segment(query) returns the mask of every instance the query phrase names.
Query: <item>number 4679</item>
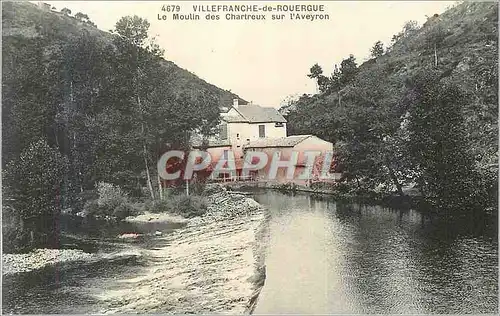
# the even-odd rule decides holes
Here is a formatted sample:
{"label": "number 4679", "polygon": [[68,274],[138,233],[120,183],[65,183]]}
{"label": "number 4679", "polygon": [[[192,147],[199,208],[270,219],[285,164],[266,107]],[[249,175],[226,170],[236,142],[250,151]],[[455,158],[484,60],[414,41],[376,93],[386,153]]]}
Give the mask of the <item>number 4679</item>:
{"label": "number 4679", "polygon": [[161,9],[162,11],[171,12],[179,12],[180,10],[180,5],[163,5]]}

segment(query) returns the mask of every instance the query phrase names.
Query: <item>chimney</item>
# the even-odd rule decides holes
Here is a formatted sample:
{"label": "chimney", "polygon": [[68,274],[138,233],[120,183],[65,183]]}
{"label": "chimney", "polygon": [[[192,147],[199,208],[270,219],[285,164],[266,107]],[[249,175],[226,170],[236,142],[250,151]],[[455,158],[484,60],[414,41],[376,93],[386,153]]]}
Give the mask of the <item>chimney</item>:
{"label": "chimney", "polygon": [[237,99],[233,99],[233,107],[237,109],[239,105],[239,100]]}

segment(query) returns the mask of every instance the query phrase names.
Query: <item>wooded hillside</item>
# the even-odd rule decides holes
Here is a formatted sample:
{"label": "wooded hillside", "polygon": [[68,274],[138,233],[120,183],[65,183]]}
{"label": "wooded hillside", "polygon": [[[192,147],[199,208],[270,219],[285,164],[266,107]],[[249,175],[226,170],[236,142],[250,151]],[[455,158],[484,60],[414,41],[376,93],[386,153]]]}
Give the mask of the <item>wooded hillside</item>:
{"label": "wooded hillside", "polygon": [[415,22],[409,21],[401,32],[393,36],[392,45],[385,50],[381,42],[377,42],[371,50],[372,59],[358,66],[354,55],[348,56],[338,65],[334,65],[332,75],[325,75],[321,66],[316,64],[310,70],[309,77],[317,82],[320,93],[310,96],[306,95],[282,108],[288,119],[289,134],[314,134],[336,144],[338,168],[346,174],[346,182],[353,190],[364,191],[402,192],[402,187],[414,184],[432,205],[448,208],[463,208],[467,206],[487,205],[494,206],[496,198],[498,149],[498,3],[467,2],[456,5],[441,15],[431,16],[421,28]]}
{"label": "wooded hillside", "polygon": [[[219,123],[219,107],[233,103],[232,99],[238,96],[208,83],[163,58],[164,52],[148,35],[149,22],[137,16],[124,17],[117,22],[114,30],[107,32],[99,30],[85,13],[72,13],[65,8],[58,12],[52,12],[50,6],[44,9],[27,2],[3,2],[2,85],[2,163],[4,219],[18,219],[20,224],[10,225],[4,239],[13,244],[26,245],[29,232],[42,233],[31,237],[31,244],[39,238],[42,245],[47,243],[46,234],[56,233],[54,217],[64,210],[74,213],[81,211],[87,203],[89,212],[126,216],[131,210],[126,196],[155,200],[163,198],[157,171],[157,162],[160,155],[170,148],[187,150],[190,132],[197,130],[209,135]],[[108,202],[88,204],[89,200],[94,199],[97,183],[102,189],[99,198]]]}

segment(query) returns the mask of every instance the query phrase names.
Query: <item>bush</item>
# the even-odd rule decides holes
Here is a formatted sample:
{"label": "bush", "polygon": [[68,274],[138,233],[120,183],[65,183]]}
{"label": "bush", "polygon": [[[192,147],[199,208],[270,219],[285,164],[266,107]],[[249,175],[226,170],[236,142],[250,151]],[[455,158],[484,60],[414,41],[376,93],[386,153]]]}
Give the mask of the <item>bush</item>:
{"label": "bush", "polygon": [[87,215],[97,217],[111,217],[120,220],[137,213],[137,211],[130,201],[128,195],[119,187],[109,183],[99,182],[97,186],[98,198],[95,200],[89,201],[85,204],[84,211]]}
{"label": "bush", "polygon": [[172,200],[174,208],[174,213],[182,216],[187,218],[199,216],[203,215],[207,209],[207,204],[206,200],[202,197],[194,195],[188,196],[184,195],[175,196]]}
{"label": "bush", "polygon": [[155,213],[171,213],[172,211],[172,204],[170,201],[171,198],[166,198],[168,199],[160,200],[150,201],[146,203],[145,208],[147,210],[150,212]]}
{"label": "bush", "polygon": [[3,242],[3,253],[23,252],[27,250],[32,246],[30,242],[30,233],[23,228],[22,221],[18,214],[12,207],[4,205],[2,209],[2,224]]}
{"label": "bush", "polygon": [[149,203],[146,207],[147,210],[154,213],[168,213],[182,216],[186,218],[190,218],[203,215],[207,209],[207,203],[205,198],[200,196],[194,195],[187,196],[187,195],[182,194],[180,195],[175,195],[163,200],[155,201]]}
{"label": "bush", "polygon": [[205,196],[209,196],[218,193],[225,192],[226,190],[227,189],[223,186],[219,184],[209,184],[211,185],[206,185],[203,191],[202,195]]}

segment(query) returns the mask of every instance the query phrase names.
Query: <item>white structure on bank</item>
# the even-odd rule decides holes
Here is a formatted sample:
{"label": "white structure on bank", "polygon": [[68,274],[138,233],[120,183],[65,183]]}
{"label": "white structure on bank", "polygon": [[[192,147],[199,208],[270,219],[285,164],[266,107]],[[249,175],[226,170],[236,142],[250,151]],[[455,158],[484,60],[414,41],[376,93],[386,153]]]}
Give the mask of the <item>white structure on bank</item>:
{"label": "white structure on bank", "polygon": [[232,106],[226,113],[221,113],[221,120],[220,131],[218,137],[220,141],[228,141],[232,146],[235,153],[240,152],[240,148],[252,141],[260,139],[271,138],[279,138],[287,136],[286,127],[286,120],[275,108],[269,107],[263,107],[250,103],[246,105],[240,105],[238,99],[234,99]]}
{"label": "white structure on bank", "polygon": [[[218,134],[208,138],[203,146],[200,138],[193,137],[193,148],[204,148],[211,156],[212,165],[221,159],[227,160],[231,158],[230,151],[234,156],[237,173],[236,179],[240,178],[244,162],[245,151],[261,151],[270,156],[279,151],[284,159],[288,159],[292,150],[299,151],[316,150],[323,154],[333,150],[333,144],[311,135],[299,135],[287,136],[286,119],[280,114],[276,108],[259,106],[251,103],[244,105],[239,104],[238,99],[234,99],[232,105],[221,110],[221,121]],[[297,163],[296,170],[303,170],[304,164],[302,157]],[[283,172],[279,172],[277,182],[284,182],[290,181],[281,176]],[[264,178],[260,173],[253,173],[253,178]]]}

